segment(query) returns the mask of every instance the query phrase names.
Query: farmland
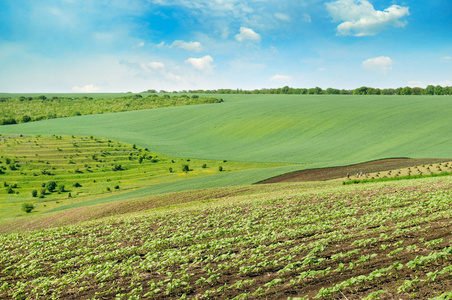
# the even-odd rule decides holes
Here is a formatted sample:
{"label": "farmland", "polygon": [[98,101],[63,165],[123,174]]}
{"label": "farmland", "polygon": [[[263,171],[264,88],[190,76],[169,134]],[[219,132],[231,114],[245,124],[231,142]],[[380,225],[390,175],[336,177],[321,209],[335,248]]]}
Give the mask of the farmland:
{"label": "farmland", "polygon": [[[452,181],[449,177],[424,179],[391,183],[374,183],[356,186],[324,186],[320,189],[308,188],[303,184],[296,183],[239,191],[237,196],[211,194],[210,200],[194,202],[189,205],[179,205],[76,225],[1,236],[0,281],[0,299],[42,298],[81,299],[96,298],[136,299],[145,298],[165,299],[194,298],[279,299],[283,298],[322,299],[344,298],[353,299],[433,298],[452,291],[450,262],[452,258],[451,240],[452,220]],[[108,210],[108,206],[101,205],[92,211]],[[126,207],[129,200],[119,205]]]}
{"label": "farmland", "polygon": [[[0,299],[365,299],[447,299],[451,297],[452,167],[451,151],[450,97],[343,96],[309,95],[222,95],[224,102],[217,104],[186,105],[53,119],[0,127],[0,206]],[[36,206],[30,213],[19,212],[24,201]],[[409,178],[420,177],[414,180],[382,181]]]}
{"label": "farmland", "polygon": [[[40,212],[72,203],[79,203],[98,197],[112,195],[144,187],[165,183],[173,183],[178,181],[218,174],[250,169],[281,166],[283,164],[252,163],[204,160],[164,156],[139,147],[110,140],[92,137],[62,136],[0,136],[0,178],[3,186],[0,192],[0,219],[4,220],[13,216],[20,216],[20,207],[22,203],[28,202],[40,207]],[[55,182],[55,188],[50,190],[46,186],[50,182]]]}

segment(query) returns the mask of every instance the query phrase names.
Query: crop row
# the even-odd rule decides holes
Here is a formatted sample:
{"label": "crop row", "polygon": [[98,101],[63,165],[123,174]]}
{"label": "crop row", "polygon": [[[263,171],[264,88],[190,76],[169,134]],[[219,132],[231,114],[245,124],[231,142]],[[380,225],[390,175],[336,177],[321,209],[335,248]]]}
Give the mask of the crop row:
{"label": "crop row", "polygon": [[451,234],[452,222],[452,179],[421,180],[415,185],[401,182],[318,192],[287,191],[267,197],[257,196],[246,197],[236,202],[175,212],[112,219],[82,225],[0,236],[0,299],[57,299],[62,298],[99,299],[103,297],[120,299],[161,298],[200,299],[229,298],[241,299],[290,297],[332,299],[341,297],[375,299],[394,296],[427,298],[451,290],[452,262]]}

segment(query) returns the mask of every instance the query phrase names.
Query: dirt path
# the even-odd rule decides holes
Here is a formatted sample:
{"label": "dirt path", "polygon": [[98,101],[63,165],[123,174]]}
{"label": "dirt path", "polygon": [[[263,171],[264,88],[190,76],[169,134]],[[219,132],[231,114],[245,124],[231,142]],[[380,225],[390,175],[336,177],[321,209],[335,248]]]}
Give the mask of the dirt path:
{"label": "dirt path", "polygon": [[441,162],[451,161],[451,159],[420,159],[398,158],[386,159],[368,162],[354,165],[339,167],[305,170],[286,174],[259,182],[258,184],[276,183],[283,182],[321,181],[323,181],[345,177],[348,173],[351,175],[362,172],[368,173],[384,171],[417,166],[425,164],[443,163]]}

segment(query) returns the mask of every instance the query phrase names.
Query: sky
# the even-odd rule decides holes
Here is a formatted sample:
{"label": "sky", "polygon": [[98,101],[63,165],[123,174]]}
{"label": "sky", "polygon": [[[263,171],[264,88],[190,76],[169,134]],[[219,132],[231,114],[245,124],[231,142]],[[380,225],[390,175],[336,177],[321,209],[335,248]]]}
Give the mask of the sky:
{"label": "sky", "polygon": [[298,88],[312,87],[350,89],[365,86],[380,88],[394,88],[402,86],[452,85],[452,0],[331,0],[327,1],[311,0],[105,0],[0,0],[0,92],[140,92],[150,89],[172,91],[195,89],[256,89],[288,86]]}

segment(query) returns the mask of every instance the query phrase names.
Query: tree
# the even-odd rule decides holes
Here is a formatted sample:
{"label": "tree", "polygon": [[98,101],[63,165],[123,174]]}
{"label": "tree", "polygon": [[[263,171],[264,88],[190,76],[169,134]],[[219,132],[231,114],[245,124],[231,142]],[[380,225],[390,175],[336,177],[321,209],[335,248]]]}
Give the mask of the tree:
{"label": "tree", "polygon": [[435,87],[433,85],[429,85],[425,88],[424,93],[426,95],[434,95],[435,93]]}
{"label": "tree", "polygon": [[29,203],[23,203],[22,206],[22,210],[27,213],[29,213],[36,207],[33,204]]}
{"label": "tree", "polygon": [[54,181],[49,181],[51,182],[47,182],[45,186],[45,187],[49,192],[53,192],[57,186],[57,183]]}
{"label": "tree", "polygon": [[31,117],[27,115],[22,116],[22,120],[21,118],[22,123],[26,123],[31,121]]}
{"label": "tree", "polygon": [[189,172],[190,170],[188,165],[182,165],[182,171],[185,172]]}
{"label": "tree", "polygon": [[411,95],[411,88],[407,86],[408,87],[404,87],[400,92],[401,95]]}
{"label": "tree", "polygon": [[443,88],[439,85],[437,85],[434,89],[434,94],[437,95],[442,95],[443,93]]}

